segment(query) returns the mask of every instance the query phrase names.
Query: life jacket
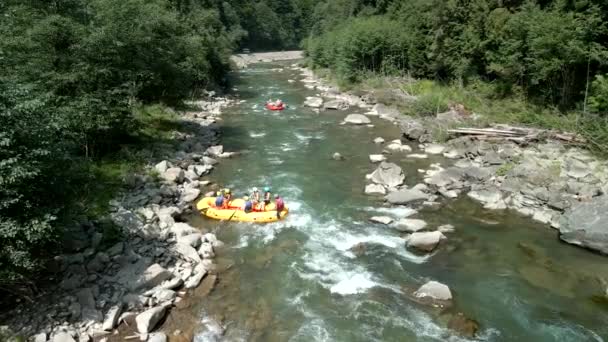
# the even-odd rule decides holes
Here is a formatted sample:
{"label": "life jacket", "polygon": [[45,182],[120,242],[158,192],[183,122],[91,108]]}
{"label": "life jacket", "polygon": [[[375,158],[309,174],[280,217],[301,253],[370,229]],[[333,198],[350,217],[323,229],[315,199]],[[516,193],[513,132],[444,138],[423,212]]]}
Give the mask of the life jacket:
{"label": "life jacket", "polygon": [[220,196],[216,197],[215,201],[215,205],[216,207],[220,207],[222,206],[224,201],[224,198],[221,194]]}
{"label": "life jacket", "polygon": [[252,201],[249,200],[245,202],[244,209],[246,211],[251,211],[253,207],[253,205]]}
{"label": "life jacket", "polygon": [[276,210],[278,211],[282,211],[284,208],[284,202],[282,198],[278,198],[275,200]]}

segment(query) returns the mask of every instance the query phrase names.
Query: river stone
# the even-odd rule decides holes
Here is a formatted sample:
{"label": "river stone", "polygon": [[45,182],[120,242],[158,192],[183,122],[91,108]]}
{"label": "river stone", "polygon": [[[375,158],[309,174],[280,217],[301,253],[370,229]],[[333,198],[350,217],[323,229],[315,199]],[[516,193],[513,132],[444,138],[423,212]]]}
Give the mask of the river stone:
{"label": "river stone", "polygon": [[36,335],[35,334],[33,341],[36,342],[46,342],[47,340],[47,334],[44,332],[42,332]]}
{"label": "river stone", "polygon": [[105,316],[105,318],[102,325],[102,330],[107,331],[109,331],[113,329],[116,325],[119,317],[122,312],[122,304],[118,304],[111,307],[107,312]]}
{"label": "river stone", "polygon": [[202,241],[202,234],[198,233],[195,233],[191,234],[178,237],[177,238],[177,242],[189,245],[194,248],[198,248],[200,245]]}
{"label": "river stone", "polygon": [[140,275],[131,275],[136,277],[131,283],[131,290],[140,289],[145,289],[154,287],[173,276],[171,272],[165,269],[158,264],[152,264]]}
{"label": "river stone", "polygon": [[434,155],[438,154],[442,154],[445,149],[445,146],[437,144],[429,144],[424,149],[426,153]]}
{"label": "river stone", "polygon": [[395,224],[395,228],[400,231],[412,233],[417,232],[424,229],[427,225],[428,224],[424,221],[419,219],[411,219],[405,218],[398,220]]}
{"label": "river stone", "polygon": [[306,99],[304,103],[304,107],[305,106],[313,108],[320,108],[323,104],[323,99],[319,97],[306,97]]}
{"label": "river stone", "polygon": [[215,257],[215,253],[214,253],[212,244],[208,242],[203,242],[205,243],[202,243],[198,251],[198,254],[204,259],[210,259]]}
{"label": "river stone", "polygon": [[383,144],[385,141],[386,140],[381,137],[378,137],[376,138],[372,141],[376,144]]}
{"label": "river stone", "polygon": [[396,187],[402,184],[405,180],[405,176],[402,169],[397,165],[393,163],[382,162],[379,166],[371,175],[371,179],[374,183],[379,184],[385,185],[389,187]]}
{"label": "river stone", "polygon": [[568,243],[576,245],[600,252],[608,255],[608,196],[603,195],[593,198],[586,202],[580,202],[573,204],[571,208],[566,211],[559,223],[560,239]]}
{"label": "river stone", "polygon": [[361,114],[349,114],[344,120],[345,123],[357,125],[369,124],[371,123],[370,119],[366,116]]}
{"label": "river stone", "polygon": [[205,165],[213,166],[214,165],[218,163],[219,162],[215,159],[210,157],[204,156],[203,156],[202,160]]}
{"label": "river stone", "polygon": [[344,110],[349,108],[349,104],[344,101],[340,99],[334,99],[336,100],[331,100],[324,103],[323,105],[323,109],[338,110]]}
{"label": "river stone", "polygon": [[332,159],[336,160],[337,161],[343,160],[344,158],[340,153],[336,152],[332,155]]}
{"label": "river stone", "polygon": [[159,163],[155,165],[155,169],[159,174],[163,174],[166,170],[172,167],[172,164],[169,162],[165,160],[164,160]]}
{"label": "river stone", "polygon": [[423,285],[415,292],[415,296],[419,298],[426,297],[430,297],[434,299],[447,301],[452,299],[452,295],[450,290],[448,286],[438,282],[434,281],[429,281]]}
{"label": "river stone", "polygon": [[174,234],[177,238],[181,236],[190,235],[190,234],[199,233],[199,231],[195,228],[191,226],[186,223],[181,222],[177,222],[172,225],[170,229],[170,232]]}
{"label": "river stone", "polygon": [[185,176],[184,172],[181,168],[177,168],[173,167],[175,168],[170,168],[165,171],[162,175],[162,176],[167,182],[174,183],[179,183],[183,182]]}
{"label": "river stone", "polygon": [[147,342],[167,342],[167,336],[165,333],[161,332],[157,332],[150,334],[148,337]]}
{"label": "river stone", "polygon": [[388,202],[392,204],[405,204],[416,201],[421,201],[429,199],[429,195],[418,190],[414,189],[400,189],[402,190],[395,191],[390,193],[385,197]]}
{"label": "river stone", "polygon": [[174,250],[184,258],[184,259],[193,261],[197,263],[201,261],[201,259],[195,248],[194,249],[191,245],[184,243],[179,242],[174,246]]}
{"label": "river stone", "polygon": [[502,194],[497,188],[492,187],[475,190],[470,191],[467,195],[472,198],[484,204],[484,208],[491,209],[505,209],[506,205],[502,199]]}
{"label": "river stone", "polygon": [[409,145],[405,145],[400,142],[400,140],[394,140],[387,145],[386,148],[387,149],[391,151],[402,152],[408,152],[412,151],[411,147]]}
{"label": "river stone", "polygon": [[166,312],[166,306],[160,306],[148,310],[136,316],[135,320],[136,322],[138,331],[142,334],[146,334],[152,331],[159,322],[164,316]]}
{"label": "river stone", "polygon": [[437,231],[431,232],[417,232],[410,235],[407,241],[407,247],[413,247],[422,251],[429,252],[433,251],[441,241],[447,239],[441,232]]}
{"label": "river stone", "polygon": [[191,202],[198,198],[200,194],[200,190],[198,189],[192,188],[189,188],[185,189],[183,194],[182,196],[182,200],[185,202]]}
{"label": "river stone", "polygon": [[455,227],[454,226],[450,224],[445,224],[447,225],[442,225],[437,228],[437,230],[444,234],[447,233],[451,233],[455,231]]}
{"label": "river stone", "polygon": [[76,342],[74,338],[69,334],[66,332],[62,331],[55,334],[52,339],[52,342]]}
{"label": "river stone", "polygon": [[194,274],[189,277],[185,282],[184,286],[187,290],[188,289],[194,288],[198,286],[203,278],[207,273],[207,270],[201,263],[194,268]]}
{"label": "river stone", "polygon": [[458,313],[450,318],[448,322],[448,328],[456,332],[460,335],[467,338],[474,338],[476,334],[479,329],[479,323],[474,320],[465,317],[462,313]]}
{"label": "river stone", "polygon": [[218,157],[224,152],[223,145],[215,145],[217,146],[212,146],[207,149],[206,152],[210,155],[214,157]]}
{"label": "river stone", "polygon": [[388,225],[393,222],[393,219],[387,216],[374,216],[369,219],[369,220],[373,222],[382,224],[387,225]]}
{"label": "river stone", "polygon": [[408,158],[419,159],[426,159],[429,157],[425,154],[408,154],[407,156]]}
{"label": "river stone", "polygon": [[386,160],[386,158],[384,155],[380,154],[371,154],[373,155],[369,155],[369,158],[372,163],[377,163],[382,162]]}
{"label": "river stone", "polygon": [[370,185],[366,185],[364,192],[365,194],[370,195],[384,195],[386,194],[386,190],[385,187],[379,184],[368,184]]}
{"label": "river stone", "polygon": [[172,300],[177,297],[177,295],[175,291],[168,289],[159,289],[151,296],[154,298],[160,303],[167,302]]}

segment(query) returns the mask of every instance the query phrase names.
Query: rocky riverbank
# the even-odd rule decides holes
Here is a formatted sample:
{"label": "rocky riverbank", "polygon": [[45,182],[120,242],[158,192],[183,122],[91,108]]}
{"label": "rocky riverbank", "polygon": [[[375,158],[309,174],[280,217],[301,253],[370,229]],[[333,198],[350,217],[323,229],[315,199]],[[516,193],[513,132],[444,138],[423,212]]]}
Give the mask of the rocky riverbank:
{"label": "rocky riverbank", "polygon": [[266,63],[276,61],[293,60],[297,60],[303,58],[303,51],[296,50],[294,51],[285,51],[273,52],[257,53],[239,54],[233,55],[231,59],[233,63],[235,63],[236,67],[240,69],[244,68],[251,64],[261,62]]}
{"label": "rocky riverbank", "polygon": [[[229,98],[210,96],[206,99],[189,104],[199,110],[181,113],[180,129],[174,135],[174,143],[150,147],[156,149],[154,154],[165,158],[150,161],[143,174],[130,174],[125,180],[126,188],[121,195],[110,202],[111,214],[97,221],[84,223],[83,229],[76,230],[68,248],[73,253],[56,256],[58,284],[45,290],[43,295],[17,306],[4,315],[3,322],[16,334],[29,337],[36,342],[48,341],[61,342],[115,339],[118,327],[124,324],[129,334],[142,340],[166,341],[164,333],[154,331],[167,313],[217,268],[213,260],[222,243],[212,232],[199,230],[182,221],[192,210],[194,201],[203,193],[215,189],[207,176],[219,160],[233,156],[220,145],[220,131],[217,123],[220,119],[221,109],[233,103]],[[109,233],[108,226],[114,227],[118,236],[111,245],[106,242],[113,240]]]}
{"label": "rocky riverbank", "polygon": [[[521,144],[507,139],[492,141],[470,136],[448,136],[447,140],[439,142],[434,137],[444,135],[451,128],[468,125],[483,116],[466,112],[457,105],[449,111],[425,118],[417,118],[401,114],[398,108],[380,103],[372,92],[343,93],[307,69],[299,68],[306,87],[319,92],[317,96],[307,98],[304,105],[318,112],[345,110],[352,107],[361,109],[361,114],[350,114],[345,117],[344,124],[373,126],[368,117],[375,116],[398,125],[402,133],[400,137],[378,137],[372,141],[379,146],[380,153],[369,155],[370,165],[376,165],[362,182],[362,190],[365,194],[378,197],[389,205],[407,206],[409,210],[399,217],[379,216],[370,217],[371,223],[390,226],[403,234],[406,248],[421,254],[432,253],[448,242],[450,234],[455,232],[455,228],[447,222],[434,226],[415,216],[423,207],[440,208],[446,203],[461,196],[466,196],[479,202],[487,209],[500,210],[510,209],[556,229],[561,240],[608,255],[608,232],[602,223],[607,219],[608,162],[579,147],[563,144],[560,140],[541,139],[533,143]],[[431,280],[418,288],[405,289],[404,293],[414,301],[434,307],[450,307],[452,298],[448,286]],[[448,326],[466,336],[474,336],[479,324],[458,312],[449,319]],[[391,155],[395,159],[428,160],[427,167],[418,169],[415,175],[409,174],[398,165],[387,161]],[[356,245],[352,251],[356,255],[365,250],[365,245]],[[401,101],[416,101],[413,97],[402,96]]]}

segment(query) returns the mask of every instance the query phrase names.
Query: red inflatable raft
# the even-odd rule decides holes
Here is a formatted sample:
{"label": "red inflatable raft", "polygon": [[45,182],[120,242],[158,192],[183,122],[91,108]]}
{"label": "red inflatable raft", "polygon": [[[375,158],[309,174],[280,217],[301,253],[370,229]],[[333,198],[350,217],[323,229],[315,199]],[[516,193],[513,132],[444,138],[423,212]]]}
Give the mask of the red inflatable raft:
{"label": "red inflatable raft", "polygon": [[266,103],[266,108],[273,111],[280,111],[285,109],[285,104],[281,104],[280,106],[276,106],[276,105],[270,103]]}

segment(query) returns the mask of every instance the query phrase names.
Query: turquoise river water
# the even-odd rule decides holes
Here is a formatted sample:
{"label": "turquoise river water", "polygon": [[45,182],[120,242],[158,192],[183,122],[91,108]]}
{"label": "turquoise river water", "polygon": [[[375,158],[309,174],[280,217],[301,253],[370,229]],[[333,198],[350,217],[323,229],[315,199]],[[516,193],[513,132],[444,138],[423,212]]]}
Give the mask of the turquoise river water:
{"label": "turquoise river water", "polygon": [[[466,341],[447,327],[448,318],[458,311],[479,323],[478,341],[602,341],[608,337],[608,308],[596,297],[603,292],[597,277],[608,278],[607,258],[559,242],[556,231],[508,211],[488,211],[466,198],[444,202],[440,208],[422,210],[417,216],[432,225],[453,224],[456,230],[438,250],[428,255],[420,255],[406,249],[401,233],[389,227],[368,222],[369,216],[384,215],[399,218],[407,208],[386,206],[379,197],[364,196],[365,175],[375,169],[367,155],[383,151],[371,141],[380,135],[388,141],[399,137],[398,127],[373,117],[374,128],[338,125],[347,114],[362,111],[358,109],[317,113],[302,106],[305,97],[315,95],[317,91],[305,89],[298,72],[284,65],[255,65],[233,75],[234,92],[243,102],[226,110],[222,117],[223,143],[226,151],[243,151],[243,155],[222,162],[212,175],[213,181],[240,194],[247,193],[251,187],[269,186],[285,198],[291,214],[282,222],[264,225],[213,221],[195,216],[190,223],[207,230],[215,231],[227,245],[220,251],[220,262],[232,266],[220,274],[218,288],[191,308],[198,319],[195,341]],[[449,285],[454,297],[454,307],[444,310],[424,306],[412,300],[408,294],[430,279]],[[416,170],[435,162],[448,165],[449,161],[442,158],[411,160],[399,152],[387,158],[404,169],[409,187],[423,180]],[[280,97],[291,106],[283,112],[269,112],[262,107],[266,99]],[[211,316],[226,328],[223,335],[214,334],[205,323]],[[350,248],[361,243],[365,246],[362,253],[353,253]],[[336,162],[331,157],[334,152],[340,152],[346,160]],[[284,67],[283,72],[272,68]]]}

